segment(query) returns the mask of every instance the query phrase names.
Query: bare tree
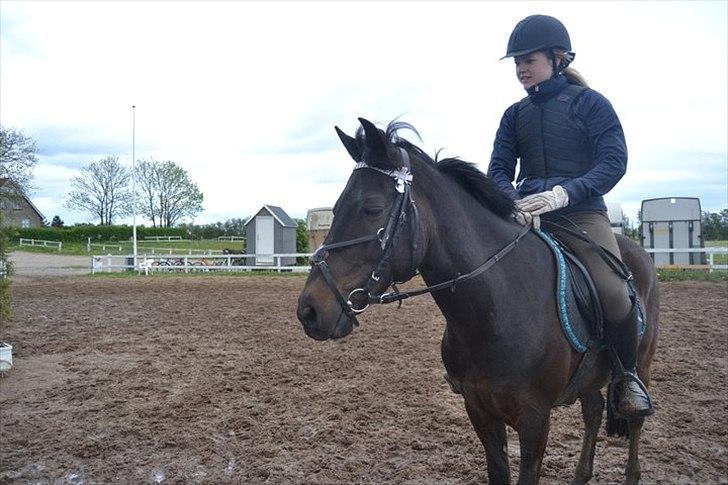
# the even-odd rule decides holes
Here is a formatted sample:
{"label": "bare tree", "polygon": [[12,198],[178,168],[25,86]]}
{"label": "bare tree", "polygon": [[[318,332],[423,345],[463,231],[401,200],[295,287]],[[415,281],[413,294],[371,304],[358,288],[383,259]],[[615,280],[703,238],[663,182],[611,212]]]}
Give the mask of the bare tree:
{"label": "bare tree", "polygon": [[197,185],[191,181],[186,171],[173,161],[159,162],[151,159],[140,161],[137,165],[136,179],[141,197],[138,206],[140,212],[151,221],[154,227],[170,227],[185,217],[193,217],[202,211],[202,203],[204,198]]}
{"label": "bare tree", "polygon": [[161,228],[161,214],[158,202],[159,182],[160,176],[159,171],[160,163],[152,159],[137,161],[135,176],[136,181],[137,201],[137,211],[147,217],[152,223],[153,227],[157,227],[158,222]]}
{"label": "bare tree", "polygon": [[103,159],[92,163],[81,169],[81,175],[72,178],[71,185],[74,189],[69,193],[65,206],[71,209],[81,209],[90,213],[99,220],[99,225],[111,225],[114,218],[127,215],[131,212],[132,202],[132,194],[127,188],[130,177],[130,171],[119,163],[118,157],[108,156]]}
{"label": "bare tree", "polygon": [[38,160],[36,155],[38,149],[33,139],[24,135],[22,131],[11,128],[0,127],[0,179],[11,179],[14,184],[7,184],[0,197],[10,198],[16,196],[27,195],[32,177],[32,171]]}

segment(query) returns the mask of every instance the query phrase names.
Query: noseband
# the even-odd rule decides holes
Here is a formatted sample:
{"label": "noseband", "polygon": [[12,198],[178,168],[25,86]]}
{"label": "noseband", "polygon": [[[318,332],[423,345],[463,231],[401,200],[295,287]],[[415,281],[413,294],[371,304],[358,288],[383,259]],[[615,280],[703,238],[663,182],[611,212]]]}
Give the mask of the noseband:
{"label": "noseband", "polygon": [[[458,284],[481,274],[491,267],[517,246],[518,242],[527,234],[531,227],[530,223],[524,226],[510,243],[471,272],[459,275],[455,278],[430,286],[405,292],[398,291],[394,281],[389,285],[395,290],[391,293],[371,294],[371,290],[379,283],[384,269],[389,266],[395,244],[402,232],[400,228],[404,227],[406,220],[410,221],[412,245],[410,271],[403,281],[407,281],[417,273],[417,209],[411,193],[412,178],[409,155],[406,150],[400,147],[403,166],[397,170],[385,170],[370,166],[362,162],[356,164],[354,170],[366,168],[383,173],[395,179],[398,201],[387,219],[387,223],[374,234],[339,242],[321,245],[310,259],[311,266],[320,270],[328,286],[336,297],[344,313],[353,321],[354,325],[359,325],[356,315],[366,310],[370,304],[385,304],[403,300],[407,298],[448,288],[454,291]],[[362,244],[377,239],[383,252],[379,262],[364,286],[351,291],[346,299],[341,293],[326,261],[330,250]],[[360,308],[355,307],[351,297],[360,293],[366,297],[366,304]]]}

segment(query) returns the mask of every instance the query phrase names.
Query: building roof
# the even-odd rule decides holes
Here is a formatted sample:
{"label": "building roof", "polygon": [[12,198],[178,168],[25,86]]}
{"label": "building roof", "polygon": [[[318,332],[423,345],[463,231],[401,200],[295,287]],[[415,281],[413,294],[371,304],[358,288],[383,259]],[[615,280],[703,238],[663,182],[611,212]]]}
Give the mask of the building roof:
{"label": "building roof", "polygon": [[[27,196],[21,190],[20,194],[23,198],[29,205],[37,214],[42,221],[45,217],[37,208]],[[0,178],[0,189],[7,184],[8,188],[11,184],[17,187],[17,185],[8,178],[4,177],[5,178]]]}
{"label": "building roof", "polygon": [[[264,205],[263,208],[267,211],[284,227],[297,227],[297,223],[281,208],[277,206],[269,205]],[[245,224],[246,227],[255,217],[251,217]]]}

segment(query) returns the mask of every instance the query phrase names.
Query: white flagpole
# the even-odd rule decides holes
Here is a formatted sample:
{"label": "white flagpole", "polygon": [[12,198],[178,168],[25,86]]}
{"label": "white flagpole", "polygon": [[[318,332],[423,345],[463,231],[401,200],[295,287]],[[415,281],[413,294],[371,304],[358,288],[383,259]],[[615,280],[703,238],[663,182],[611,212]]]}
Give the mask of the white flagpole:
{"label": "white flagpole", "polygon": [[133,234],[132,238],[133,242],[133,258],[134,270],[137,269],[137,237],[136,214],[136,201],[135,164],[135,105],[132,105],[133,124],[132,163],[132,202],[133,230]]}

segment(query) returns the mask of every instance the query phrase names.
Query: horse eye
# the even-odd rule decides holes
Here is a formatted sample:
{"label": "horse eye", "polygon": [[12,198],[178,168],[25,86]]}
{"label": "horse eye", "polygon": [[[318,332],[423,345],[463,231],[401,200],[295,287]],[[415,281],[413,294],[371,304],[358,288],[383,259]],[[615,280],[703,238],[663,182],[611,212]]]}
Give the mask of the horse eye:
{"label": "horse eye", "polygon": [[365,207],[364,209],[364,213],[369,216],[376,216],[381,214],[384,208],[380,207]]}

